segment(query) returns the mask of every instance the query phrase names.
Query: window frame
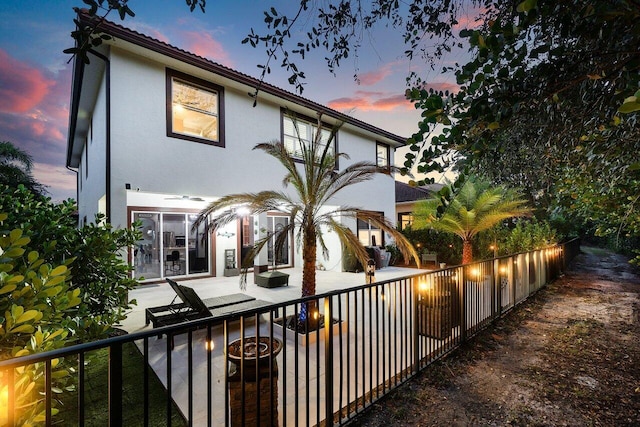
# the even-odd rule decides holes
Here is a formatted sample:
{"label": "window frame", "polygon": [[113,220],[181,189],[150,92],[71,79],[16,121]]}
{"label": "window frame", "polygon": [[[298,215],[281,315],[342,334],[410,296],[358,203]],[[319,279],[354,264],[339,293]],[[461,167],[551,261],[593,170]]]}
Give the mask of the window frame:
{"label": "window frame", "polygon": [[[360,232],[366,232],[367,236],[368,244],[364,246],[371,246],[372,240],[372,231],[380,231],[380,238],[381,242],[376,242],[375,246],[384,248],[386,245],[385,232],[380,228],[372,225],[370,221],[363,219],[360,215],[356,214],[356,236],[359,241],[362,241]],[[360,210],[359,212],[368,213],[366,214],[379,216],[381,219],[384,218],[384,211],[376,211]],[[360,226],[365,223],[367,226],[365,229]]]}
{"label": "window frame", "polygon": [[[166,68],[166,131],[167,137],[186,140],[224,148],[225,146],[225,137],[224,124],[225,120],[224,111],[224,88],[216,84],[172,69]],[[172,91],[174,79],[181,81],[188,85],[194,86],[204,90],[216,93],[217,97],[218,112],[217,116],[218,120],[218,141],[177,132],[173,130],[173,95]]]}
{"label": "window frame", "polygon": [[[281,117],[280,122],[281,126],[280,133],[280,139],[284,145],[285,135],[285,126],[284,122],[286,118],[302,122],[316,129],[317,132],[317,120],[307,116],[289,111],[283,107],[281,110]],[[335,170],[339,170],[339,164],[337,155],[339,146],[338,139],[339,139],[338,132],[336,132],[332,141],[335,159]],[[326,130],[330,132],[334,128],[322,120],[321,125],[321,130]],[[293,160],[299,163],[303,163],[303,159],[292,154]]]}
{"label": "window frame", "polygon": [[[376,166],[386,170],[387,173],[390,173],[391,167],[391,156],[390,145],[382,142],[376,141]],[[378,148],[381,147],[385,149],[386,151],[386,160],[387,164],[381,166],[379,162],[380,158],[378,156]]]}

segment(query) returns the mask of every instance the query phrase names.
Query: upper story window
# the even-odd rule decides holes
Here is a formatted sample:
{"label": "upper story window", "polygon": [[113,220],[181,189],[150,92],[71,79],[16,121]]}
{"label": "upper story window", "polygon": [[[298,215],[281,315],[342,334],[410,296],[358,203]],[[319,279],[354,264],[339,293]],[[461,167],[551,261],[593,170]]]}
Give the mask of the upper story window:
{"label": "upper story window", "polygon": [[171,70],[167,70],[167,132],[168,136],[200,142],[224,147],[224,135],[223,116],[224,92],[222,88],[211,83]]}
{"label": "upper story window", "polygon": [[[317,122],[313,123],[309,120],[305,119],[293,118],[289,115],[283,114],[283,142],[287,150],[296,158],[302,158],[302,144],[308,145],[315,140],[318,129]],[[329,127],[323,125],[320,130],[320,144],[318,152],[322,152],[327,143],[331,143],[329,150],[330,155],[335,155],[336,151],[336,136],[330,142],[331,131]]]}
{"label": "upper story window", "polygon": [[376,152],[377,150],[376,158],[376,162],[377,166],[386,169],[390,169],[390,149],[389,145],[377,142],[376,145]]}

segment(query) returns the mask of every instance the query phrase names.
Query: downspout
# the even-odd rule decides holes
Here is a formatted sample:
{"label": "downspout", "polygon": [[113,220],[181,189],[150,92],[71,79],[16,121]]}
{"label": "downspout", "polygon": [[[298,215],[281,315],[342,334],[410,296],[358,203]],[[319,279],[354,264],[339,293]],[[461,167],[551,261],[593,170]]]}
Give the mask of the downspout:
{"label": "downspout", "polygon": [[77,184],[78,182],[78,170],[72,168],[68,166],[66,166],[66,169],[76,174],[76,196],[75,201],[76,199],[76,205],[79,198],[79,189]]}
{"label": "downspout", "polygon": [[88,51],[105,62],[106,107],[105,121],[106,129],[105,135],[106,139],[105,144],[106,158],[105,185],[106,207],[106,223],[111,223],[111,113],[111,98],[110,94],[111,90],[110,85],[110,61],[108,57],[92,49]]}

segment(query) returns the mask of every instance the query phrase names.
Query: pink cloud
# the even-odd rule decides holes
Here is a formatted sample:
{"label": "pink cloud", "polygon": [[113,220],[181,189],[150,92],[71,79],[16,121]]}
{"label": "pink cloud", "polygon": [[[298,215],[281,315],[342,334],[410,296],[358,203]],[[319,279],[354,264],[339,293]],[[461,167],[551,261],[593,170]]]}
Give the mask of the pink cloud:
{"label": "pink cloud", "polygon": [[186,38],[185,49],[202,57],[213,60],[221,64],[231,67],[233,67],[233,63],[221,43],[216,40],[208,33],[204,32],[187,31],[182,33]]}
{"label": "pink cloud", "polygon": [[354,97],[344,97],[332,100],[328,104],[331,108],[342,111],[352,110],[356,109],[362,111],[389,111],[397,108],[408,109],[412,108],[411,103],[405,99],[404,94],[392,94],[381,92],[357,91]]}
{"label": "pink cloud", "polygon": [[55,85],[55,81],[45,78],[41,71],[13,58],[4,50],[0,48],[0,100],[0,111],[8,113],[24,113],[32,109],[42,102],[49,92],[51,87]]}
{"label": "pink cloud", "polygon": [[169,43],[169,38],[160,30],[155,27],[142,23],[136,23],[134,19],[130,24],[132,29],[136,31],[156,39],[165,43]]}
{"label": "pink cloud", "polygon": [[52,187],[62,190],[71,190],[75,191],[76,187],[76,174],[62,166],[53,166],[49,164],[35,162],[33,166],[33,175],[36,180]]}
{"label": "pink cloud", "polygon": [[376,70],[360,74],[358,77],[361,84],[365,86],[370,86],[375,84],[392,74],[392,64],[385,64],[384,66]]}
{"label": "pink cloud", "polygon": [[[404,93],[393,93],[378,91],[357,91],[353,96],[334,99],[328,102],[328,106],[333,109],[340,111],[348,111],[352,110],[367,111],[390,111],[396,109],[414,110],[413,103],[407,100]],[[433,82],[424,86],[428,89],[432,88],[436,91],[449,91],[449,93],[454,93],[458,91],[459,87],[457,84],[449,82]]]}
{"label": "pink cloud", "polygon": [[32,156],[34,160],[34,177],[43,184],[56,200],[62,200],[68,197],[75,197],[75,176],[64,168],[66,156],[66,138],[69,110],[69,98],[71,75],[71,65],[53,74],[45,68],[38,68],[24,63],[12,57],[4,51],[0,49],[0,140],[9,141]]}
{"label": "pink cloud", "polygon": [[427,89],[433,88],[435,91],[447,91],[450,93],[454,93],[458,92],[459,88],[459,85],[455,83],[449,82],[432,82],[426,84],[425,87]]}
{"label": "pink cloud", "polygon": [[457,18],[458,23],[453,27],[459,30],[464,29],[477,29],[482,25],[482,21],[477,19],[481,14],[485,14],[488,9],[483,7],[484,8],[479,8],[471,7],[466,14],[462,15]]}

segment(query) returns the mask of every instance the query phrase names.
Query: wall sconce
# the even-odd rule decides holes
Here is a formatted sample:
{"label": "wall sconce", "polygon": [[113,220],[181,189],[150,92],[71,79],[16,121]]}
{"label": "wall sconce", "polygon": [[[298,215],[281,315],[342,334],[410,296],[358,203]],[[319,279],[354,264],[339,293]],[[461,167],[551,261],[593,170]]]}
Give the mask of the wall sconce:
{"label": "wall sconce", "polygon": [[235,236],[235,233],[227,232],[219,232],[218,231],[217,236],[225,237],[229,238]]}

